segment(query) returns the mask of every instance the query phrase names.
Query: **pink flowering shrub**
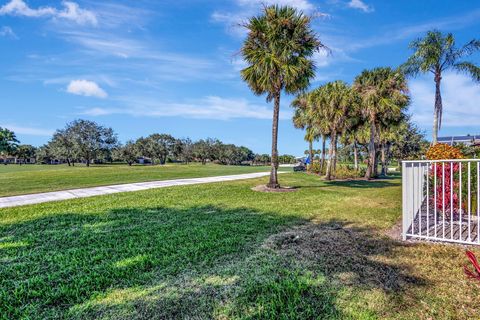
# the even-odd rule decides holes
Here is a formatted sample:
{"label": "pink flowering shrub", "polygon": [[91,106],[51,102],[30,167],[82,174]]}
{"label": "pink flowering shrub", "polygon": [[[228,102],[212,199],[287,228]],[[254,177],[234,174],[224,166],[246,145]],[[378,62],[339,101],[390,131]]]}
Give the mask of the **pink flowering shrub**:
{"label": "pink flowering shrub", "polygon": [[[437,163],[430,168],[432,185],[435,195],[432,195],[432,199],[435,203],[437,210],[441,212],[445,211],[445,214],[453,212],[458,214],[460,207],[460,202],[459,198],[460,186],[459,179],[460,181],[460,167],[459,163],[452,163],[454,164],[448,163]],[[436,144],[428,149],[426,156],[430,160],[457,159],[462,159],[464,156],[458,148],[444,144]],[[433,185],[434,177],[436,177],[436,185]]]}

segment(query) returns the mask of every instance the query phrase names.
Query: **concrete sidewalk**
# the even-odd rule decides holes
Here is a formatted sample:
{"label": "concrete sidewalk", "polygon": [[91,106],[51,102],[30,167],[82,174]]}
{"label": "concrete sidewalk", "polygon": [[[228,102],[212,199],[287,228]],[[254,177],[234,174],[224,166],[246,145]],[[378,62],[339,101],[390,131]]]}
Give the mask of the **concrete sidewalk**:
{"label": "concrete sidewalk", "polygon": [[145,182],[125,184],[85,188],[60,191],[25,195],[6,197],[0,197],[0,208],[12,207],[47,202],[89,197],[123,192],[127,192],[175,186],[200,184],[216,182],[221,182],[255,178],[267,176],[271,173],[268,172],[261,172],[257,173],[241,174],[234,175],[181,179],[158,181]]}

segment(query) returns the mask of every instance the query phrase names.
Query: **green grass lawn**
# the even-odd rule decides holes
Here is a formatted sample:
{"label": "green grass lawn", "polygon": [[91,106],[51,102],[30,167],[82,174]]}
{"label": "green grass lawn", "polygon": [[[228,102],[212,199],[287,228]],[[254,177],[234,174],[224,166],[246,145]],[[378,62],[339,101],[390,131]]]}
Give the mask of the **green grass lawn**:
{"label": "green grass lawn", "polygon": [[283,185],[298,186],[299,191],[291,193],[260,193],[252,191],[251,187],[265,182],[267,178],[205,185],[187,186],[118,194],[0,210],[0,319],[47,319],[51,318],[104,319],[460,319],[478,319],[480,285],[466,280],[461,267],[466,263],[462,246],[400,242],[384,235],[400,218],[401,192],[399,179],[378,181],[326,182],[302,173],[280,175]]}
{"label": "green grass lawn", "polygon": [[[270,167],[262,166],[232,166],[191,164],[187,165],[180,164],[154,165],[156,166],[146,165],[130,166],[123,164],[113,165],[94,165],[90,167],[79,165],[72,167],[65,165],[0,165],[0,196],[6,196],[62,190],[77,188],[147,181],[214,176],[269,171]],[[292,170],[288,168],[279,168],[283,170]]]}

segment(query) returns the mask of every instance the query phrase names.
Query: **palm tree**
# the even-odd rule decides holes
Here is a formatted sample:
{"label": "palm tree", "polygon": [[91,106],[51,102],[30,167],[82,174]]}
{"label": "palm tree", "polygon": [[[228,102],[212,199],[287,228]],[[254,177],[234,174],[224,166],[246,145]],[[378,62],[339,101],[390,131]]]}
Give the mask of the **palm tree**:
{"label": "palm tree", "polygon": [[349,121],[349,115],[355,102],[353,90],[343,81],[337,81],[328,83],[312,92],[314,102],[314,106],[318,111],[318,117],[321,121],[317,125],[322,128],[322,127],[330,132],[330,141],[329,156],[326,173],[326,179],[331,181],[336,161],[337,138],[346,128]]}
{"label": "palm tree", "polygon": [[295,128],[300,129],[306,129],[305,139],[309,144],[308,154],[311,162],[313,159],[313,141],[318,137],[316,137],[314,128],[312,126],[312,119],[309,115],[309,98],[307,93],[301,93],[292,101],[291,106],[295,108],[295,111],[292,120]]}
{"label": "palm tree", "polygon": [[353,150],[354,165],[354,169],[357,170],[359,169],[359,137],[365,124],[365,120],[362,111],[359,97],[356,91],[352,90],[353,97],[352,98],[354,102],[351,106],[349,113],[348,123],[346,123],[344,132],[341,138],[341,143],[345,145],[351,145]]}
{"label": "palm tree", "polygon": [[314,52],[324,46],[317,38],[310,25],[311,18],[291,7],[275,5],[263,8],[263,14],[251,18],[244,26],[249,32],[241,50],[242,55],[248,66],[241,71],[242,78],[256,95],[266,94],[267,102],[274,101],[272,132],[272,155],[270,179],[267,186],[271,188],[279,188],[277,175],[278,163],[278,152],[277,147],[279,114],[281,93],[284,91],[289,94],[295,94],[307,88],[310,81],[314,76],[315,65],[311,58]]}
{"label": "palm tree", "polygon": [[388,168],[390,148],[393,143],[396,143],[398,136],[399,138],[398,132],[400,127],[405,123],[408,118],[403,112],[401,114],[390,117],[383,117],[383,121],[380,121],[378,133],[378,136],[380,151],[381,176],[388,176]]}
{"label": "palm tree", "polygon": [[355,79],[353,87],[358,93],[361,98],[361,108],[366,119],[369,122],[370,128],[368,151],[369,157],[368,166],[366,172],[366,178],[372,178],[376,173],[376,148],[375,144],[379,123],[384,118],[400,114],[409,103],[408,88],[404,74],[398,70],[394,70],[388,67],[378,68],[370,70],[365,70]]}
{"label": "palm tree", "polygon": [[474,39],[459,48],[455,47],[455,39],[451,33],[443,34],[439,30],[428,31],[425,37],[415,40],[410,44],[410,48],[414,50],[413,55],[402,66],[404,72],[408,75],[416,76],[417,74],[430,72],[434,75],[435,89],[435,98],[432,140],[433,145],[437,142],[438,135],[438,131],[441,127],[443,108],[441,94],[441,82],[443,72],[450,69],[459,72],[467,73],[476,81],[480,81],[480,67],[471,62],[462,60],[464,58],[469,56],[480,49],[480,41]]}

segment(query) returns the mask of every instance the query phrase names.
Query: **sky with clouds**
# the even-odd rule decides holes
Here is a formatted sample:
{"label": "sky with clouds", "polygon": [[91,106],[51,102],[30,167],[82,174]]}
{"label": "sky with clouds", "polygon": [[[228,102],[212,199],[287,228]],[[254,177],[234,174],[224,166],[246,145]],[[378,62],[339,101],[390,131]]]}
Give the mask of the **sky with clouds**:
{"label": "sky with clouds", "polygon": [[[47,142],[53,132],[69,121],[79,118],[91,119],[114,129],[123,141],[156,132],[194,138],[216,137],[226,142],[246,146],[260,153],[270,152],[272,107],[261,97],[254,96],[240,78],[239,71],[245,66],[238,52],[246,33],[239,23],[260,11],[262,4],[291,5],[315,17],[313,26],[321,41],[331,49],[331,53],[317,52],[314,57],[317,67],[316,77],[311,88],[338,79],[350,82],[364,69],[380,66],[399,66],[409,55],[408,43],[432,28],[454,33],[460,45],[480,35],[480,5],[477,0],[452,1],[418,0],[393,1],[373,0],[174,0],[101,1],[87,0],[64,1],[0,0],[0,95],[2,107],[0,126],[14,130],[22,143],[40,145]],[[443,78],[444,121],[440,135],[461,134],[480,134],[480,86],[461,74],[447,73]],[[430,135],[433,110],[434,86],[432,76],[426,75],[410,80],[412,103],[410,110],[416,123]],[[291,121],[290,95],[282,97],[279,145],[280,153],[302,154],[305,147],[302,131],[293,128]],[[478,54],[470,59],[478,63],[480,58]]]}

